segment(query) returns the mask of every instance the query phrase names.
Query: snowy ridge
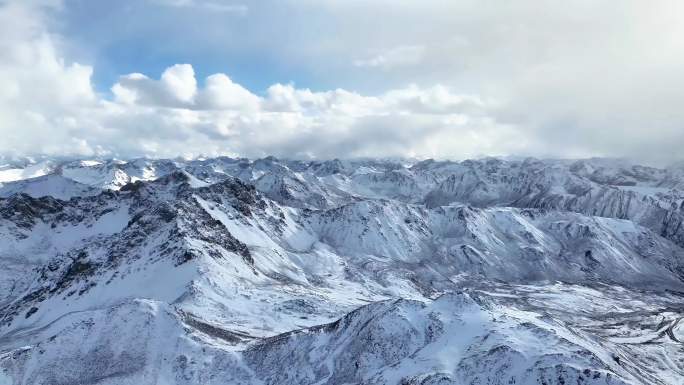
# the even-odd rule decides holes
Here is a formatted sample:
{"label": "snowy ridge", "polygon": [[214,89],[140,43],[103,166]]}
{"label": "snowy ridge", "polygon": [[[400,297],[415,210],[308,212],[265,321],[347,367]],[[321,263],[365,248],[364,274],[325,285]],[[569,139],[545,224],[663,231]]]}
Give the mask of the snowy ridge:
{"label": "snowy ridge", "polygon": [[684,373],[682,296],[684,281],[681,174],[677,168],[657,169],[598,159],[581,161],[497,160],[404,163],[380,160],[305,162],[268,158],[257,160],[219,158],[202,160],[56,161],[54,171],[46,176],[5,183],[0,189],[0,310],[0,384],[319,384],[683,384]]}
{"label": "snowy ridge", "polygon": [[42,176],[0,184],[0,197],[4,198],[21,193],[29,195],[35,198],[46,196],[50,196],[62,200],[68,200],[73,197],[82,196],[95,195],[99,194],[101,190],[75,181],[58,174],[50,174]]}

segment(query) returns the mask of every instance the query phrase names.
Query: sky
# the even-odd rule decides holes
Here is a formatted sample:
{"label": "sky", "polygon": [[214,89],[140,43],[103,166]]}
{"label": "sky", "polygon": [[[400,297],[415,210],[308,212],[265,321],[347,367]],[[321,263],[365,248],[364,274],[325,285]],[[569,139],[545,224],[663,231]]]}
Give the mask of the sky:
{"label": "sky", "polygon": [[684,2],[677,0],[641,1],[461,0],[441,1],[280,0],[242,1],[220,0],[0,0],[0,154],[18,156],[39,154],[84,157],[203,157],[220,155],[258,157],[269,155],[290,158],[414,157],[418,158],[461,159],[485,156],[531,156],[549,158],[624,157],[659,165],[684,159]]}

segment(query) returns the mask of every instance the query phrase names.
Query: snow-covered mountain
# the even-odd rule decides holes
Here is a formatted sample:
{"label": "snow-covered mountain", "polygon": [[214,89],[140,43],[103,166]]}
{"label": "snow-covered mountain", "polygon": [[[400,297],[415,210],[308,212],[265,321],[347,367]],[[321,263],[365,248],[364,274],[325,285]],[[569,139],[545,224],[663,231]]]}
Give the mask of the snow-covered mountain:
{"label": "snow-covered mountain", "polygon": [[492,158],[460,162],[371,160],[291,161],[270,157],[256,160],[221,158],[197,160],[16,160],[5,166],[0,192],[0,384],[680,384],[684,384],[684,240],[684,168],[658,169],[607,159],[505,161]]}

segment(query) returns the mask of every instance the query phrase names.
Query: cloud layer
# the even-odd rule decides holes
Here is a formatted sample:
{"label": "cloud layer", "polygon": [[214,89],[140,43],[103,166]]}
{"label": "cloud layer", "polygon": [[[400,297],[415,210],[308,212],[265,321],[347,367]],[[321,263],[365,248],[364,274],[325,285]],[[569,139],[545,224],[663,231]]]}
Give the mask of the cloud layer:
{"label": "cloud layer", "polygon": [[[628,1],[618,10],[578,0],[560,7],[538,2],[524,2],[492,8],[479,2],[456,1],[451,5],[428,2],[421,6],[400,2],[382,32],[348,46],[350,38],[366,31],[366,23],[352,24],[345,16],[363,10],[362,16],[379,10],[356,2],[299,3],[307,17],[326,18],[321,8],[338,15],[332,22],[340,41],[326,45],[326,29],[319,31],[320,39],[302,39],[298,58],[310,57],[314,65],[336,71],[327,74],[328,82],[338,79],[340,88],[324,91],[300,88],[291,83],[275,83],[262,92],[247,89],[223,72],[199,78],[191,64],[171,64],[160,74],[129,73],[121,76],[109,89],[96,89],[92,81],[94,67],[69,60],[70,42],[52,30],[52,21],[65,7],[57,1],[0,2],[0,136],[0,153],[99,156],[208,156],[219,155],[304,157],[409,156],[459,159],[485,155],[528,155],[549,157],[624,156],[651,162],[666,162],[683,159],[680,149],[684,141],[684,43],[678,38],[684,31],[673,15],[682,8],[678,3],[665,1],[645,7]],[[215,7],[240,10],[240,18],[264,19],[259,10],[222,2],[154,1],[162,7],[183,9]],[[371,84],[376,78],[385,82],[374,91],[358,92],[344,86],[364,81]],[[405,29],[432,14],[434,25],[429,30],[416,23],[410,38]],[[325,46],[323,53],[335,57],[337,65],[315,55]],[[264,47],[257,38],[252,44],[279,53],[278,47]],[[283,61],[297,61],[283,52]]]}

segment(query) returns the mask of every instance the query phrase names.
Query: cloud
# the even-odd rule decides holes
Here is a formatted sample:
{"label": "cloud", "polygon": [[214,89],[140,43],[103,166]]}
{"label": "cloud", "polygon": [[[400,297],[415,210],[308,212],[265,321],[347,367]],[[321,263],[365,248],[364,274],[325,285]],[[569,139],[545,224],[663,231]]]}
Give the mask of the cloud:
{"label": "cloud", "polygon": [[164,87],[167,94],[171,95],[176,100],[186,103],[191,103],[193,100],[197,91],[197,86],[194,71],[191,65],[187,64],[177,64],[166,69],[161,76],[161,83]]}
{"label": "cloud", "polygon": [[199,90],[193,67],[189,64],[177,64],[166,69],[158,81],[139,73],[128,74],[120,77],[118,82],[111,89],[117,103],[128,105],[135,105],[157,107],[200,109],[252,110],[258,107],[260,98],[233,81],[226,74],[218,73],[206,77],[204,89]]}
{"label": "cloud", "polygon": [[379,109],[383,106],[382,101],[376,97],[368,96],[363,96],[357,93],[348,91],[341,89],[337,89],[332,91],[314,92],[308,89],[297,89],[292,85],[275,84],[268,88],[267,92],[267,96],[263,104],[266,110],[277,112],[296,112],[308,115],[317,115],[329,113],[336,113],[345,115],[351,117],[359,116],[371,113],[371,111]]}
{"label": "cloud", "polygon": [[245,16],[248,11],[248,7],[243,4],[235,4],[231,2],[216,0],[218,1],[198,0],[152,0],[157,4],[165,6],[181,8],[191,8],[210,11],[214,12],[231,13],[241,16]]}
{"label": "cloud", "polygon": [[388,103],[398,108],[414,113],[452,114],[457,112],[477,114],[487,109],[487,103],[478,96],[474,95],[462,95],[452,92],[448,87],[441,85],[437,85],[424,89],[412,84],[407,87],[402,89],[391,90],[385,93],[383,97]]}
{"label": "cloud", "polygon": [[[137,73],[123,75],[112,87],[113,101],[95,95],[90,84],[92,69],[75,64],[65,65],[55,57],[55,51],[50,49],[42,53],[51,60],[40,59],[51,65],[33,66],[33,72],[14,88],[28,91],[28,84],[42,71],[51,76],[50,91],[62,102],[55,108],[51,102],[30,103],[21,96],[14,101],[26,101],[25,105],[6,116],[20,118],[23,129],[2,150],[17,148],[24,153],[129,156],[143,155],[164,157],[230,154],[256,157],[272,154],[279,156],[327,158],[332,157],[418,155],[449,156],[459,141],[450,138],[476,138],[479,132],[490,132],[486,137],[492,140],[498,129],[496,123],[468,112],[474,108],[487,109],[486,104],[469,96],[462,96],[443,86],[424,89],[414,85],[373,96],[340,89],[320,92],[297,88],[291,84],[274,84],[260,97],[220,73],[209,75],[199,87],[191,64],[179,64],[169,67],[156,79]],[[473,155],[484,149],[476,141],[459,145],[459,153]],[[12,121],[2,124],[2,131],[11,131]],[[35,46],[39,52],[45,43],[38,39]],[[508,136],[511,129],[503,127],[500,134]]]}
{"label": "cloud", "polygon": [[154,106],[158,105],[171,106],[177,106],[192,105],[197,92],[197,84],[192,66],[188,64],[177,64],[168,68],[163,72],[159,81],[153,80],[142,74],[138,73],[129,74],[121,77],[117,83],[112,87],[112,91],[117,101],[128,104],[133,104],[135,103]]}
{"label": "cloud", "polygon": [[76,116],[85,113],[92,108],[97,108],[98,98],[91,85],[92,67],[74,62],[67,64],[60,55],[60,39],[45,29],[45,13],[60,7],[59,2],[41,1],[7,2],[0,5],[0,108],[0,151],[24,154],[39,151],[73,153],[79,146],[73,135],[79,120]]}
{"label": "cloud", "polygon": [[205,87],[200,95],[198,104],[202,108],[221,110],[222,109],[227,110],[248,111],[257,109],[261,99],[240,85],[232,81],[226,74],[219,73],[208,76],[205,82]]}
{"label": "cloud", "polygon": [[419,64],[423,58],[425,51],[425,47],[421,46],[399,46],[386,51],[366,59],[358,59],[354,61],[354,65],[358,67],[379,67],[383,69],[389,69],[404,66],[411,66]]}
{"label": "cloud", "polygon": [[[54,33],[53,19],[63,6],[58,2],[4,2],[0,7],[0,152],[162,157],[212,155],[307,157],[400,156],[463,158],[481,155],[523,155],[565,157],[596,156],[627,156],[650,162],[667,162],[682,158],[684,115],[684,41],[677,39],[684,31],[677,19],[683,5],[668,0],[647,6],[629,0],[618,9],[605,4],[576,0],[559,7],[548,2],[518,2],[494,7],[462,0],[451,2],[393,2],[392,14],[383,18],[386,2],[279,2],[280,17],[256,3],[250,10],[250,25],[236,32],[231,24],[193,23],[207,40],[217,39],[231,52],[265,52],[278,58],[285,68],[303,72],[333,86],[306,88],[280,78],[258,91],[245,86],[227,69],[199,78],[192,64],[172,64],[160,73],[127,73],[101,89],[112,93],[98,92],[91,79],[97,68],[73,61],[68,37]],[[200,2],[166,4],[180,10]],[[207,32],[226,30],[241,39]],[[175,40],[174,30],[164,38]]]}
{"label": "cloud", "polygon": [[[514,128],[499,125],[485,116],[488,105],[477,98],[457,94],[447,87],[441,86],[425,89],[414,85],[375,96],[364,95],[341,89],[319,92],[281,84],[271,86],[262,98],[233,82],[226,74],[211,74],[198,91],[194,102],[181,105],[167,102],[176,99],[158,92],[165,89],[169,94],[173,88],[162,87],[163,80],[151,80],[138,74],[123,76],[118,85],[132,77],[144,80],[144,87],[119,86],[123,89],[154,96],[128,99],[122,96],[102,111],[108,118],[103,120],[108,127],[120,127],[122,132],[131,126],[142,140],[138,146],[126,150],[136,152],[146,151],[156,156],[237,154],[245,156],[263,156],[271,154],[288,157],[410,156],[422,155],[449,157],[457,147],[459,154],[474,155],[485,150],[491,150],[492,144],[509,139]],[[516,147],[522,141],[508,141]]]}

